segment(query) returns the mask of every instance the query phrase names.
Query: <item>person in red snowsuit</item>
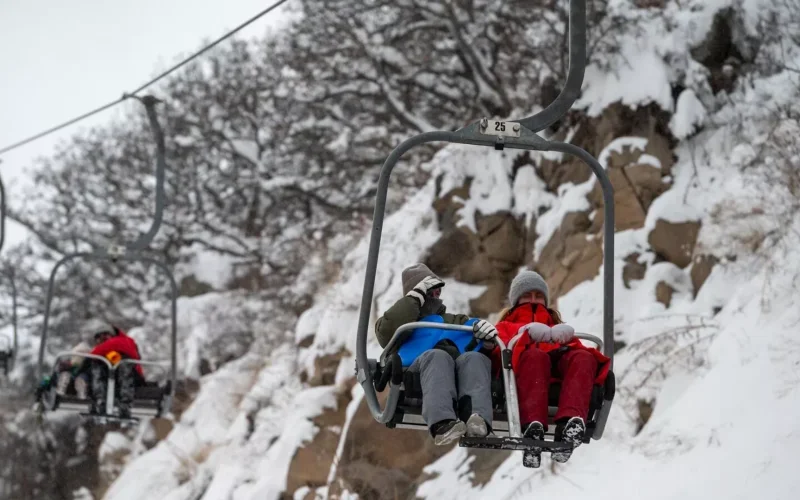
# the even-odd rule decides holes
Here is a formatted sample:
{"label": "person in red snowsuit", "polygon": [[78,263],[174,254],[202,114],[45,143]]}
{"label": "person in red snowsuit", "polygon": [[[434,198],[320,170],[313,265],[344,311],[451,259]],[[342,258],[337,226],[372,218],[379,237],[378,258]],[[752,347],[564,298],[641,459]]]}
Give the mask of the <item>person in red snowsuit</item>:
{"label": "person in red snowsuit", "polygon": [[[130,418],[130,407],[134,398],[136,386],[144,385],[145,380],[142,365],[126,363],[118,364],[123,359],[141,360],[136,342],[124,332],[115,326],[100,320],[92,320],[87,325],[87,332],[93,338],[95,345],[90,354],[104,357],[117,367],[115,371],[117,407],[121,418]],[[91,414],[102,414],[106,396],[106,382],[108,374],[108,367],[103,363],[93,360],[90,365],[92,385],[92,405]]]}
{"label": "person in red snowsuit", "polygon": [[[593,384],[603,384],[610,368],[609,359],[596,349],[586,347],[574,335],[574,329],[562,321],[559,312],[549,307],[549,291],[545,280],[537,273],[525,270],[519,273],[511,283],[509,294],[510,308],[501,312],[499,322],[495,325],[499,336],[507,345],[519,332],[526,332],[516,344],[512,352],[512,368],[515,374],[518,392],[520,417],[524,437],[543,440],[548,420],[548,391],[551,380],[561,380],[561,388],[555,421],[556,425],[555,440],[573,443],[573,449],[581,444],[585,433]],[[539,467],[541,462],[541,448],[524,452],[523,463],[526,467]],[[554,461],[564,463],[570,458],[572,450],[551,452]],[[500,366],[499,348],[495,353],[495,366]]]}

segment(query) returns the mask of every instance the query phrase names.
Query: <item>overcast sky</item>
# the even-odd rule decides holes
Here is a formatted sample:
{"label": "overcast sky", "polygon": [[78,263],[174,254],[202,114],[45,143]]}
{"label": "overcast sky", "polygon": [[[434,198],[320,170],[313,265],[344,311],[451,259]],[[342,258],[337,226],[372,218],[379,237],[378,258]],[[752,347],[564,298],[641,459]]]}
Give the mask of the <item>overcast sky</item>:
{"label": "overcast sky", "polygon": [[[84,0],[0,0],[0,148],[118,98],[126,91],[134,89],[190,53],[199,49],[203,41],[215,39],[269,6],[275,0],[138,0],[134,1]],[[82,128],[106,122],[134,103],[122,105],[1,156],[0,172],[12,202],[14,186],[25,179],[21,175],[34,157],[50,155],[54,146]],[[298,8],[290,1],[241,31],[239,36],[257,36],[282,25],[288,11]],[[20,230],[9,223],[6,245],[13,244],[21,235]]]}

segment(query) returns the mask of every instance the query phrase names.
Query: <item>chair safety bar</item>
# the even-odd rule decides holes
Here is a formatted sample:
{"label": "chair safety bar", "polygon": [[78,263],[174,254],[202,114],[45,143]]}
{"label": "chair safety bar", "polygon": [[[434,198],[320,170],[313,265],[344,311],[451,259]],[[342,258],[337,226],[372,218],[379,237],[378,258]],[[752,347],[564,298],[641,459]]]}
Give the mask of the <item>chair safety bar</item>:
{"label": "chair safety bar", "polygon": [[169,368],[169,361],[148,361],[138,360],[127,358],[119,361],[118,365],[127,364],[156,367],[161,368]]}
{"label": "chair safety bar", "polygon": [[603,323],[604,353],[613,360],[614,262],[614,191],[605,170],[595,158],[583,149],[572,144],[548,141],[535,134],[561,118],[573,104],[579,93],[585,69],[586,27],[586,0],[570,0],[569,69],[566,85],[557,99],[540,113],[517,121],[502,121],[483,119],[456,131],[430,131],[407,139],[392,151],[382,167],[378,183],[358,325],[356,351],[356,376],[365,393],[365,399],[374,418],[382,424],[391,420],[400,390],[392,383],[386,409],[381,409],[373,382],[373,375],[367,356],[367,339],[389,182],[392,171],[404,153],[416,146],[438,141],[492,147],[498,150],[506,148],[567,153],[579,158],[591,168],[601,186],[604,206],[603,259]]}
{"label": "chair safety bar", "polygon": [[[600,338],[596,336],[591,334],[575,332],[574,337],[576,338],[590,341],[594,343],[598,346],[598,349],[602,350],[603,346],[603,342]],[[525,335],[525,331],[514,336],[509,343],[508,348],[512,350],[521,337]]]}
{"label": "chair safety bar", "polygon": [[75,351],[62,351],[57,353],[55,357],[55,362],[57,363],[59,359],[70,357],[81,357],[89,359],[97,360],[102,362],[106,365],[109,370],[114,371],[116,368],[108,359],[103,356],[93,354],[85,352]]}
{"label": "chair safety bar", "polygon": [[575,337],[582,340],[586,340],[592,342],[596,344],[598,350],[603,351],[604,343],[602,339],[595,335],[586,333],[576,332]]}
{"label": "chair safety bar", "polygon": [[[109,370],[109,373],[113,372],[115,368],[108,359],[102,356],[92,354],[83,352],[73,351],[62,351],[55,355],[55,362],[57,363],[59,359],[67,357],[78,356],[103,362]],[[115,377],[109,376],[106,388],[107,390],[106,398],[107,402],[107,408],[113,408],[115,395]]]}
{"label": "chair safety bar", "polygon": [[[381,366],[385,366],[387,357],[393,350],[402,337],[404,332],[410,331],[419,328],[428,328],[451,329],[463,331],[468,331],[461,325],[452,325],[430,322],[412,322],[400,326],[395,332],[389,342],[385,347],[379,359]],[[586,333],[576,332],[575,337],[583,340],[587,340],[596,344],[600,351],[603,347],[603,340],[595,335]],[[512,339],[509,349],[517,340],[519,335]],[[452,328],[452,326],[457,326],[460,328]],[[472,327],[465,327],[471,329]]]}
{"label": "chair safety bar", "polygon": [[[106,397],[107,403],[107,408],[113,408],[115,400],[115,386],[116,382],[115,377],[109,375],[123,364],[142,365],[164,367],[168,366],[168,362],[161,362],[145,361],[129,359],[122,359],[117,365],[113,365],[108,359],[102,356],[84,352],[74,351],[61,351],[55,355],[55,364],[60,359],[68,357],[81,357],[95,360],[103,362],[109,370],[109,374],[107,385],[107,393]],[[168,407],[164,412],[169,412]]]}

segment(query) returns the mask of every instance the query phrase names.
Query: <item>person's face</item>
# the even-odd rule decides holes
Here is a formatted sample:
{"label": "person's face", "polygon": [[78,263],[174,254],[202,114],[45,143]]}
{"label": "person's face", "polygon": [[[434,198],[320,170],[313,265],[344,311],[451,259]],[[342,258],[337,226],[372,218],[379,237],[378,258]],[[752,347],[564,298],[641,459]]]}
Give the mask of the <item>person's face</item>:
{"label": "person's face", "polygon": [[429,291],[428,294],[429,295],[434,298],[438,298],[440,297],[442,288],[440,287]]}
{"label": "person's face", "polygon": [[546,301],[545,296],[542,292],[538,291],[531,291],[522,295],[519,300],[517,304],[524,304],[528,303],[546,305]]}
{"label": "person's face", "polygon": [[106,332],[95,335],[94,339],[95,341],[95,345],[98,345],[107,340],[111,338],[111,334],[109,332]]}

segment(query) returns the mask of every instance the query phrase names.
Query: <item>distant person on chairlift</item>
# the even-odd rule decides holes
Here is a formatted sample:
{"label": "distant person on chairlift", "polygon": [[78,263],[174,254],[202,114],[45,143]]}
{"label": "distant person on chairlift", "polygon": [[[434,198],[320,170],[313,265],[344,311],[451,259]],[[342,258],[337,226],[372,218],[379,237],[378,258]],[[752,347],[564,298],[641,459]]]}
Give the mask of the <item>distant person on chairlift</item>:
{"label": "distant person on chairlift", "polygon": [[[106,357],[112,365],[118,367],[114,370],[118,395],[117,404],[120,418],[130,418],[130,408],[134,398],[136,386],[144,385],[144,373],[140,364],[120,363],[124,359],[141,360],[136,342],[124,332],[109,323],[96,319],[90,321],[87,325],[87,329],[95,341],[95,345],[90,354]],[[92,414],[104,414],[102,410],[105,406],[107,366],[95,360],[87,359],[90,363],[90,369],[92,385]]]}
{"label": "distant person on chairlift", "polygon": [[[491,396],[491,354],[495,346],[493,340],[497,334],[495,327],[488,321],[447,313],[440,296],[444,282],[423,264],[415,264],[402,271],[403,296],[377,320],[375,328],[377,338],[383,348],[387,345],[398,328],[405,324],[418,321],[434,322],[473,326],[473,333],[431,328],[419,328],[407,333],[397,352],[405,368],[419,374],[423,393],[422,416],[429,428],[436,445],[446,445],[466,435],[472,437],[485,437],[490,433],[493,414]],[[468,351],[471,342],[478,350]]]}
{"label": "distant person on chairlift", "polygon": [[[584,438],[593,384],[603,384],[610,368],[609,359],[596,349],[586,347],[574,336],[575,332],[572,327],[562,322],[559,312],[549,307],[549,292],[547,283],[537,272],[523,270],[512,280],[509,293],[510,308],[501,312],[499,321],[496,325],[499,337],[507,344],[520,332],[527,332],[515,345],[512,354],[512,366],[516,379],[521,423],[524,437],[543,441],[548,421],[548,393],[551,380],[561,380],[561,388],[555,421],[556,425],[555,436],[556,441],[572,443],[573,449],[581,444]],[[523,463],[526,467],[539,468],[541,461],[541,450],[534,450],[523,453]],[[573,450],[563,451],[553,451],[551,455],[554,461],[564,464],[570,457]],[[499,366],[499,350],[495,354],[495,366]]]}
{"label": "distant person on chairlift", "polygon": [[[74,381],[74,387],[77,397],[81,399],[88,399],[88,394],[89,374],[84,363],[85,357],[78,355],[74,355],[59,362],[57,369],[57,384],[56,391],[58,395],[63,396],[67,393],[70,383]],[[89,353],[92,349],[92,345],[85,340],[83,340],[69,350],[72,352],[81,353]]]}

